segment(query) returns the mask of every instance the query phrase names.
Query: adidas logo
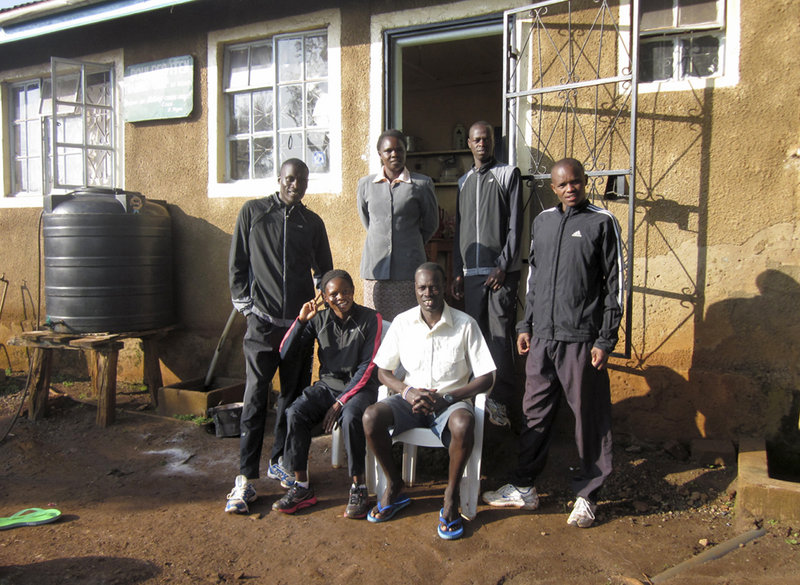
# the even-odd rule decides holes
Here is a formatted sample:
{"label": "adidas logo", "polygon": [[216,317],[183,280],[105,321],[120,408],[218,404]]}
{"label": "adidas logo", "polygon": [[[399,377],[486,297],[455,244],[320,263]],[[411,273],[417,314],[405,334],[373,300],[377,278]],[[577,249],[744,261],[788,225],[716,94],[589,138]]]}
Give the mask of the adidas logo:
{"label": "adidas logo", "polygon": [[576,237],[578,238],[582,237],[580,230],[576,230],[575,232],[571,234],[572,237]]}

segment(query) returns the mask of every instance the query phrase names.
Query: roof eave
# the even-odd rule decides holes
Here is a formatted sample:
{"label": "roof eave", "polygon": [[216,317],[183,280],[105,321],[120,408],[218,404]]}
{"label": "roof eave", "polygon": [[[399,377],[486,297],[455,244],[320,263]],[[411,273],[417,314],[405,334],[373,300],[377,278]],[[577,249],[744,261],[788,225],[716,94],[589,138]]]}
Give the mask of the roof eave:
{"label": "roof eave", "polygon": [[46,35],[155,10],[197,1],[196,0],[49,0],[44,2],[22,6],[0,14],[0,44],[4,44]]}

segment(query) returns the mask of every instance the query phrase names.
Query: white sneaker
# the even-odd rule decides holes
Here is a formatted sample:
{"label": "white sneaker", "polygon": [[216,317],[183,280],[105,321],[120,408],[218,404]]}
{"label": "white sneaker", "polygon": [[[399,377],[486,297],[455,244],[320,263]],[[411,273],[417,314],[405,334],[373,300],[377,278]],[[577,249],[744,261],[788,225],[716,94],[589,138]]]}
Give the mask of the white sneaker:
{"label": "white sneaker", "polygon": [[246,514],[249,513],[248,504],[256,500],[256,490],[244,475],[240,475],[235,478],[235,484],[233,489],[227,496],[225,512],[230,513]]}
{"label": "white sneaker", "polygon": [[500,507],[514,507],[529,510],[534,510],[538,508],[539,504],[539,498],[537,493],[535,487],[518,487],[511,484],[507,484],[495,491],[487,491],[482,494],[483,501],[491,506]]}
{"label": "white sneaker", "polygon": [[277,462],[270,462],[267,472],[267,477],[280,481],[281,486],[288,489],[295,484],[295,474],[285,468],[282,455],[280,456]]}
{"label": "white sneaker", "polygon": [[591,503],[584,498],[579,496],[576,500],[572,511],[567,520],[567,524],[571,526],[577,526],[583,528],[587,528],[591,526],[595,519],[595,515],[596,505]]}

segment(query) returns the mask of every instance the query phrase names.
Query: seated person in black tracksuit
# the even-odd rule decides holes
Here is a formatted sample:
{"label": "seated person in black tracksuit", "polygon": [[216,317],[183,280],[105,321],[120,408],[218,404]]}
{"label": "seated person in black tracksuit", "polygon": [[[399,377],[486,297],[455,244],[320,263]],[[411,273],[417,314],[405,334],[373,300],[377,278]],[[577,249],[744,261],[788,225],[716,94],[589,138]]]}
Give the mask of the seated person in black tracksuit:
{"label": "seated person in black tracksuit", "polygon": [[362,416],[366,408],[376,401],[378,388],[377,369],[372,362],[381,340],[382,316],[372,309],[355,304],[353,299],[354,289],[352,278],[344,270],[331,270],[321,280],[321,296],[327,310],[321,309],[316,299],[305,303],[283,340],[280,350],[282,361],[290,360],[316,339],[319,345],[318,356],[320,364],[319,380],[302,393],[287,411],[287,435],[284,451],[284,461],[287,468],[295,473],[295,481],[289,485],[289,491],[273,505],[273,509],[289,514],[318,502],[308,479],[307,464],[313,428],[321,422],[325,433],[329,433],[337,423],[343,427],[350,475],[353,481],[345,516],[349,518],[364,518],[369,508],[365,476],[366,441],[362,424]]}

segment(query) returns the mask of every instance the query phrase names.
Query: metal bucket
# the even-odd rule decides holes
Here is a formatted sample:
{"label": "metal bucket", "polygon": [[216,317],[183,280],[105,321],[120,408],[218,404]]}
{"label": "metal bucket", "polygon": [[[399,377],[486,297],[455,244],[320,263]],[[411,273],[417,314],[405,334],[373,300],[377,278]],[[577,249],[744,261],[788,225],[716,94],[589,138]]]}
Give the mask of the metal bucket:
{"label": "metal bucket", "polygon": [[215,433],[218,438],[227,437],[240,437],[240,421],[244,403],[238,402],[223,405],[209,409],[208,413],[215,425]]}

